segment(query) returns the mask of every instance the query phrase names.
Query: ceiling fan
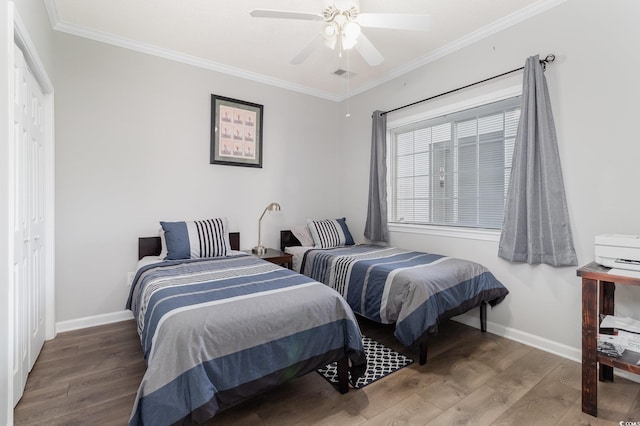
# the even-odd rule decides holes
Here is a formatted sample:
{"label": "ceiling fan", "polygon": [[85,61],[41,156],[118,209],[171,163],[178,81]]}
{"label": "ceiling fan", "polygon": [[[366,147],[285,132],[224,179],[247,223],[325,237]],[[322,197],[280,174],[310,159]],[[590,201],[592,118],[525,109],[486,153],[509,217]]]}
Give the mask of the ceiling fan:
{"label": "ceiling fan", "polygon": [[429,28],[430,15],[420,15],[389,13],[360,13],[359,0],[324,0],[324,7],[321,13],[313,13],[259,9],[250,10],[251,17],[320,21],[324,21],[323,31],[318,35],[290,61],[294,64],[302,64],[314,50],[324,45],[333,50],[339,44],[341,51],[355,48],[370,66],[380,65],[384,59],[381,53],[361,31],[361,27],[368,28],[378,28],[420,31],[425,31]]}

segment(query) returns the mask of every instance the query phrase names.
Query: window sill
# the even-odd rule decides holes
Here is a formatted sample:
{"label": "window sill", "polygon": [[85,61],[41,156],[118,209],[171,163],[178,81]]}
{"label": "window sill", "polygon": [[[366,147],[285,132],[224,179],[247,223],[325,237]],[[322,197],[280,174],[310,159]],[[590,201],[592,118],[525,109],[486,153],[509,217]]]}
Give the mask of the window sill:
{"label": "window sill", "polygon": [[397,232],[428,235],[467,239],[488,241],[499,242],[501,233],[501,230],[473,228],[453,227],[428,225],[389,223],[388,228],[390,232]]}

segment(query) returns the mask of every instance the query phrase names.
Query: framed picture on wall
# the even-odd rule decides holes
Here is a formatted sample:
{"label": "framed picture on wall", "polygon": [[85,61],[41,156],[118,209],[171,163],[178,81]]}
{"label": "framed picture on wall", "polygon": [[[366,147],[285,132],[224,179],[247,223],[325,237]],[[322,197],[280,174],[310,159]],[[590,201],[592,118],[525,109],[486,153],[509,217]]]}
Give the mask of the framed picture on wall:
{"label": "framed picture on wall", "polygon": [[262,105],[216,95],[211,95],[211,135],[210,164],[218,164],[262,168],[262,161],[263,135],[262,129],[263,119],[263,109]]}

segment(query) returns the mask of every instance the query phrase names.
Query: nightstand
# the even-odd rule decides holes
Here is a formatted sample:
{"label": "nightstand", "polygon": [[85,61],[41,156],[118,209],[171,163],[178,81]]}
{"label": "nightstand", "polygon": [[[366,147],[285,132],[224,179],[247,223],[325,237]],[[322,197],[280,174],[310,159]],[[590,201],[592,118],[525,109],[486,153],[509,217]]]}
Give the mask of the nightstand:
{"label": "nightstand", "polygon": [[267,248],[265,253],[261,255],[254,253],[250,250],[246,250],[245,252],[252,255],[268,261],[281,266],[286,267],[289,269],[293,269],[293,255],[275,249]]}

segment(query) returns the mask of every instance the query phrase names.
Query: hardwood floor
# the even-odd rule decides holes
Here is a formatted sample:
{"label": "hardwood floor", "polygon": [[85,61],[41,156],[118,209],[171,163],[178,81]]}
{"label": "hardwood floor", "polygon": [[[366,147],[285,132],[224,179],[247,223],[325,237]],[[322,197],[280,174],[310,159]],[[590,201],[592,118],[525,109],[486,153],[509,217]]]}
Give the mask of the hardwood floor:
{"label": "hardwood floor", "polygon": [[[442,325],[440,335],[430,341],[427,365],[420,366],[417,362],[364,388],[341,395],[318,374],[311,373],[220,413],[208,425],[243,425],[258,424],[287,425],[434,425],[447,424],[494,425],[618,425],[622,422],[640,422],[640,384],[616,377],[616,383],[599,383],[598,419],[581,412],[581,364],[451,321]],[[145,366],[133,320],[60,334],[55,339],[47,342],[29,377],[24,395],[15,410],[15,425],[123,425],[127,422]],[[416,359],[415,355],[406,351],[392,336],[392,327],[361,321],[363,333]]]}

